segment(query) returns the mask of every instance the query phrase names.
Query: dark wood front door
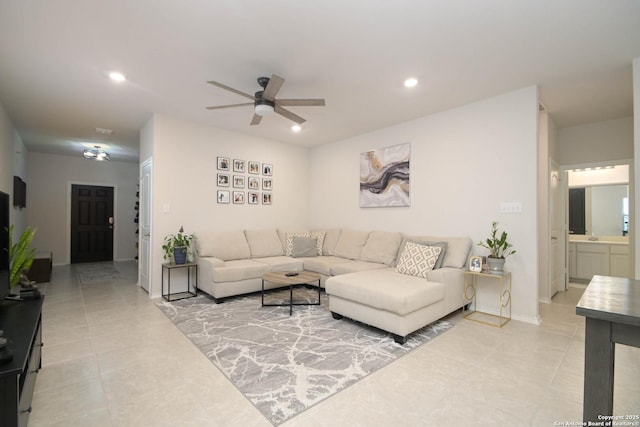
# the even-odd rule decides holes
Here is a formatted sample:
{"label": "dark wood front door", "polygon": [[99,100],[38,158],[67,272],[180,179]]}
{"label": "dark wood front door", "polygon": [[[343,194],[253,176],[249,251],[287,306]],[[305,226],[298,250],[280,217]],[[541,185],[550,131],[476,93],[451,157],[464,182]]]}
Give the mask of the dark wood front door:
{"label": "dark wood front door", "polygon": [[72,185],[71,209],[71,263],[77,263],[107,261],[113,260],[113,198],[114,188],[108,187],[81,185]]}

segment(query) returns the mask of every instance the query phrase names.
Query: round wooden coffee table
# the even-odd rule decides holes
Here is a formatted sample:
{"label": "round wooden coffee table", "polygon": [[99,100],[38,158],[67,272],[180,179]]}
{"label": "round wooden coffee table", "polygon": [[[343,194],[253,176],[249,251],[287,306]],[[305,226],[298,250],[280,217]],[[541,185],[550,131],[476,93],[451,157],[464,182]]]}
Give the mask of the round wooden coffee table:
{"label": "round wooden coffee table", "polygon": [[[321,296],[320,275],[315,273],[304,271],[299,272],[294,272],[298,275],[287,276],[288,272],[273,272],[267,273],[262,276],[262,306],[289,306],[290,310],[290,315],[292,315],[292,310],[294,305],[321,305]],[[288,285],[290,296],[288,303],[265,304],[264,300],[265,290],[265,282],[270,282],[283,285]],[[293,302],[293,288],[297,286],[310,284],[314,285],[317,280],[318,298],[317,302],[308,303],[306,302]]]}

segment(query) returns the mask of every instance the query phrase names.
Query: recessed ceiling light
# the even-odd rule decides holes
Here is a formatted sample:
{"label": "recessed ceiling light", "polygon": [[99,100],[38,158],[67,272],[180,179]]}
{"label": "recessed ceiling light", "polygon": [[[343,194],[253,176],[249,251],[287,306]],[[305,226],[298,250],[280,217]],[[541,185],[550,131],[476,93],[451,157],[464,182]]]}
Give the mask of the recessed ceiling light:
{"label": "recessed ceiling light", "polygon": [[414,78],[408,78],[408,79],[404,81],[404,86],[408,88],[414,87],[418,84],[418,80]]}
{"label": "recessed ceiling light", "polygon": [[126,80],[126,78],[122,73],[113,71],[115,72],[110,72],[109,76],[112,80],[117,82],[121,82]]}
{"label": "recessed ceiling light", "polygon": [[296,124],[291,127],[291,130],[296,133],[300,132],[301,130],[301,126]]}

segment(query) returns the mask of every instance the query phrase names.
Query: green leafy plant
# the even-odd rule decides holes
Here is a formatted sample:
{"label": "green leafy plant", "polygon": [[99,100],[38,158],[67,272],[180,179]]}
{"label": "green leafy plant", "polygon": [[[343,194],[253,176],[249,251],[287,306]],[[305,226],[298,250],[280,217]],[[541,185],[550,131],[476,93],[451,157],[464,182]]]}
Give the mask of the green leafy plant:
{"label": "green leafy plant", "polygon": [[494,258],[504,258],[517,252],[508,241],[508,234],[505,230],[499,233],[498,226],[498,222],[493,221],[490,237],[483,241],[478,242],[479,245],[490,250],[490,254],[489,257]]}
{"label": "green leafy plant", "polygon": [[20,277],[22,272],[28,272],[34,260],[36,251],[34,248],[29,248],[37,230],[30,227],[27,227],[21,235],[17,242],[13,243],[13,232],[14,228],[12,224],[9,228],[9,251],[10,273],[10,287],[12,288],[20,282]]}
{"label": "green leafy plant", "polygon": [[163,243],[162,248],[164,251],[164,259],[174,262],[174,248],[186,248],[186,252],[190,252],[192,243],[195,241],[195,236],[192,234],[186,234],[182,226],[177,234],[171,234],[166,236]]}

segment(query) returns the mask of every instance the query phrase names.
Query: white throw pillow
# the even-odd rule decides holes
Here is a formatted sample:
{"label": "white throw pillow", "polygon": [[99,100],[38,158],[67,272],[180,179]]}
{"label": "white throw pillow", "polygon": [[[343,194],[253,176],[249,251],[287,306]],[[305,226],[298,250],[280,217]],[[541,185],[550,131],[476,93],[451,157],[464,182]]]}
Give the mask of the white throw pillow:
{"label": "white throw pillow", "polygon": [[399,273],[411,275],[427,279],[427,273],[432,270],[435,265],[442,248],[438,247],[422,245],[411,242],[406,242],[404,249],[401,254],[396,265],[396,271]]}

